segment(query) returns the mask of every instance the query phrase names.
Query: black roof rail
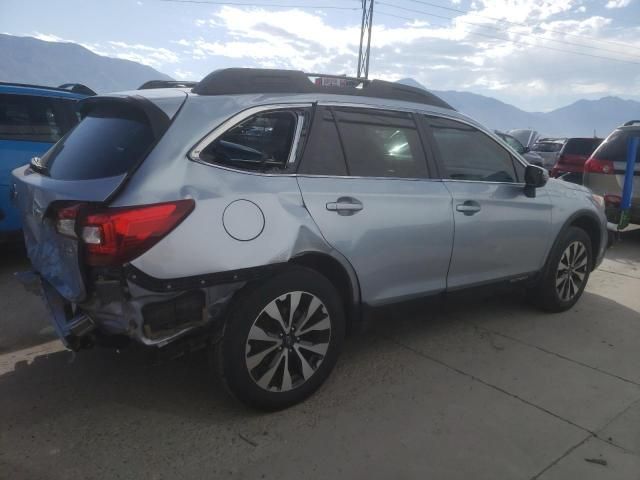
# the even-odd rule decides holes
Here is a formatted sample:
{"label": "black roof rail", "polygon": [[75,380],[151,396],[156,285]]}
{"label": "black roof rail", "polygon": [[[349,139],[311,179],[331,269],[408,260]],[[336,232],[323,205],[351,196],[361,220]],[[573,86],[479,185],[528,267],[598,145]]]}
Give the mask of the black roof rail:
{"label": "black roof rail", "polygon": [[25,87],[32,88],[36,88],[55,91],[62,91],[76,93],[86,93],[84,92],[70,89],[65,86],[70,85],[78,85],[83,87],[91,93],[87,93],[87,95],[96,95],[96,92],[83,85],[79,84],[63,84],[63,86],[57,87],[46,86],[44,85],[29,84],[14,82],[0,82],[0,85],[11,86]]}
{"label": "black roof rail", "polygon": [[97,95],[97,93],[88,87],[82,84],[78,83],[64,83],[56,88],[66,90],[76,93],[88,95],[93,96]]}
{"label": "black roof rail", "polygon": [[640,120],[631,120],[626,122],[625,122],[623,126],[629,126],[636,125],[640,125]]}
{"label": "black roof rail", "polygon": [[151,80],[142,84],[138,89],[139,90],[149,89],[164,88],[191,88],[197,85],[199,83],[196,81],[184,81],[162,80]]}
{"label": "black roof rail", "polygon": [[380,98],[418,103],[454,110],[450,105],[435,95],[423,89],[398,83],[379,80],[369,80],[338,75],[316,74],[293,70],[246,68],[230,68],[213,71],[192,88],[193,93],[201,95],[223,95],[261,93],[325,93]]}

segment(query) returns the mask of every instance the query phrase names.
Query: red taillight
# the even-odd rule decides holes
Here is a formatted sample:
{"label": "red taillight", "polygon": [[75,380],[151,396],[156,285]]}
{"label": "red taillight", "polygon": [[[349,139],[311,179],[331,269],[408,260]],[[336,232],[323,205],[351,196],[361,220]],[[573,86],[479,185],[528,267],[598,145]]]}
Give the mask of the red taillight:
{"label": "red taillight", "polygon": [[602,160],[594,157],[590,157],[586,162],[584,168],[584,172],[587,173],[610,174],[614,174],[614,165],[612,161],[608,160]]}
{"label": "red taillight", "polygon": [[176,227],[194,208],[195,202],[190,199],[172,202],[131,207],[107,208],[96,210],[91,210],[81,216],[78,230],[85,245],[86,257],[86,263],[91,266],[101,266],[120,265],[137,257],[149,249]]}
{"label": "red taillight", "polygon": [[177,226],[195,207],[195,200],[188,199],[179,201],[140,206],[111,208],[87,203],[61,203],[52,205],[56,230],[59,234],[74,238],[80,238],[85,247],[86,263],[91,266],[101,266],[120,265],[133,259],[145,252]]}

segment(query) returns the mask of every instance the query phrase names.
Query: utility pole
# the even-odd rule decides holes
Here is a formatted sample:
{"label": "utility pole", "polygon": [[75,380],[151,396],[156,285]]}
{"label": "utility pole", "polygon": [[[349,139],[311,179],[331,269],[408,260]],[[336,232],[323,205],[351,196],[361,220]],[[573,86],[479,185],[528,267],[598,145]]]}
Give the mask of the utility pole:
{"label": "utility pole", "polygon": [[[358,78],[368,79],[371,38],[373,16],[374,0],[362,0],[362,20],[359,53],[357,75]],[[365,36],[366,38],[366,48],[364,44]]]}

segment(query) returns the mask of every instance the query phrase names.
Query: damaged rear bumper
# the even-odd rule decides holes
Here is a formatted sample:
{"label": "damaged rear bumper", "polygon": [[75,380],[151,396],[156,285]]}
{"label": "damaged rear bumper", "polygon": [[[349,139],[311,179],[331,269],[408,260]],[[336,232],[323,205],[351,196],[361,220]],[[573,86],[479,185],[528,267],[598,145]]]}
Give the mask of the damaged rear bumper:
{"label": "damaged rear bumper", "polygon": [[96,327],[95,323],[92,318],[85,313],[79,311],[75,312],[72,304],[59,294],[47,281],[42,279],[36,272],[30,271],[26,272],[19,272],[14,275],[29,292],[40,295],[43,299],[48,312],[50,320],[58,336],[66,347],[75,350],[82,348],[83,341]]}
{"label": "damaged rear bumper", "polygon": [[15,273],[16,277],[28,291],[40,295],[45,302],[51,322],[57,334],[67,348],[78,350],[99,343],[121,346],[122,341],[108,341],[117,339],[124,340],[133,340],[144,345],[162,347],[195,331],[210,332],[211,328],[221,316],[225,307],[235,292],[246,283],[242,281],[215,285],[202,285],[202,288],[176,289],[166,293],[150,290],[128,280],[96,280],[87,300],[79,304],[72,303],[65,298],[48,282],[35,271]]}

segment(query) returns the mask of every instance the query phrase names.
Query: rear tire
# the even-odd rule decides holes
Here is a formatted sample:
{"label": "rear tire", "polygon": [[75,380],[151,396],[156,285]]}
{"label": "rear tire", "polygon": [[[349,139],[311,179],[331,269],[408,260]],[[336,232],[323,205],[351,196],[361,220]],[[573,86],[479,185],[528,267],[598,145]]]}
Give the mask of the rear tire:
{"label": "rear tire", "polygon": [[570,227],[561,234],[553,249],[540,279],[530,294],[530,299],[535,306],[549,312],[561,312],[570,309],[580,298],[587,284],[592,268],[592,247],[590,238],[585,231],[577,227]]}
{"label": "rear tire", "polygon": [[278,410],[303,401],[322,385],[334,367],[343,343],[345,332],[345,317],[340,297],[328,279],[313,270],[301,267],[291,267],[285,271],[264,281],[249,285],[239,292],[231,306],[223,338],[216,346],[216,358],[218,374],[230,392],[243,403],[262,410]]}

